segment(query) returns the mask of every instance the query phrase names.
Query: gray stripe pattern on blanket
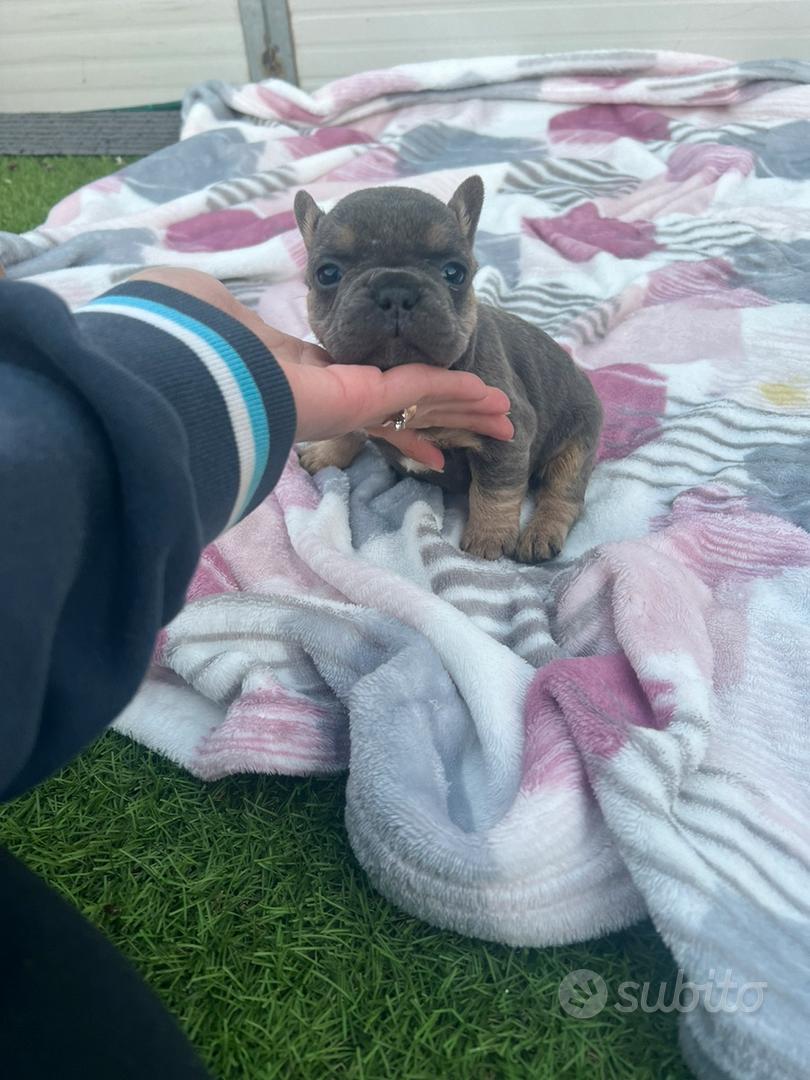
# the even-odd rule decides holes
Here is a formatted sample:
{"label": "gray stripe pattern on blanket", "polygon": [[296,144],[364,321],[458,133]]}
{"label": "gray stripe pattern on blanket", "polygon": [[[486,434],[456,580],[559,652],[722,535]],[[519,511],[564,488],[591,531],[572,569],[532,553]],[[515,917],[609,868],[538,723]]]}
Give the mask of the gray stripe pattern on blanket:
{"label": "gray stripe pattern on blanket", "polygon": [[0,257],[12,277],[34,276],[78,306],[146,262],[192,264],[221,277],[269,322],[304,335],[303,249],[291,216],[294,193],[304,185],[326,206],[362,185],[411,183],[446,200],[469,171],[482,173],[488,192],[478,240],[480,295],[555,333],[588,372],[605,406],[606,424],[585,510],[560,558],[539,568],[477,562],[457,549],[465,507],[415,479],[399,481],[369,448],[349,470],[308,478],[293,455],[277,490],[255,513],[205,553],[183,612],[158,641],[153,672],[117,726],[205,778],[247,770],[301,774],[349,769],[346,819],[352,846],[376,887],[400,907],[442,927],[503,942],[540,945],[592,938],[649,914],[696,993],[680,1024],[686,1060],[701,1077],[803,1078],[810,1074],[810,847],[808,793],[810,786],[810,493],[810,293],[810,65],[789,60],[737,65],[707,57],[630,50],[437,63],[366,73],[308,95],[276,81],[238,88],[211,82],[188,94],[182,142],[83,189],[56,206],[45,225],[21,238],[0,236]]}

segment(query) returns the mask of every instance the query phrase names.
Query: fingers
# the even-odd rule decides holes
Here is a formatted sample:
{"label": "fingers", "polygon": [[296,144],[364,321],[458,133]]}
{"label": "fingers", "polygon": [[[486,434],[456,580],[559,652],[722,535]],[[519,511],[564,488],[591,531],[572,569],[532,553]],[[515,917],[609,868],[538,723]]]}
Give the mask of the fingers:
{"label": "fingers", "polygon": [[421,415],[448,416],[452,414],[501,416],[507,415],[510,409],[510,403],[508,397],[499,389],[492,387],[486,387],[486,393],[482,398],[472,401],[457,398],[445,399],[436,399],[431,395],[423,397],[418,403]]}
{"label": "fingers", "polygon": [[[469,373],[450,372],[421,365],[408,365],[385,372],[373,367],[355,365],[302,363],[277,357],[286,375],[295,399],[298,418],[298,439],[323,439],[353,431],[379,427],[391,417],[415,404],[418,409],[408,425],[410,430],[429,427],[456,427],[507,440],[513,437],[512,425],[505,414],[509,407],[508,398],[501,390],[488,387],[476,376]],[[429,448],[416,458],[431,464],[435,459]]]}
{"label": "fingers", "polygon": [[[369,434],[384,439],[399,450],[406,457],[440,471],[444,468],[445,461],[442,451],[415,428],[398,432],[391,428],[379,428],[369,428]],[[481,415],[475,418],[450,414],[445,417],[439,416],[431,419],[429,426],[455,428],[462,428],[503,441],[510,441],[514,436],[514,428],[506,416]]]}
{"label": "fingers", "polygon": [[385,440],[397,449],[406,457],[425,465],[434,470],[442,471],[445,463],[444,455],[439,448],[414,430],[397,432],[386,428],[375,428],[369,430],[369,434]]}
{"label": "fingers", "polygon": [[413,429],[427,427],[434,428],[461,429],[503,441],[511,441],[515,434],[514,426],[508,416],[457,410],[451,411],[437,412],[432,411],[416,415],[408,426]]}
{"label": "fingers", "polygon": [[382,382],[384,395],[391,403],[393,412],[410,404],[421,402],[426,404],[435,402],[480,403],[487,411],[506,413],[509,408],[509,399],[503,391],[486,385],[479,377],[469,372],[448,371],[421,364],[407,364],[383,372]]}
{"label": "fingers", "polygon": [[370,422],[378,424],[413,404],[417,404],[417,412],[410,422],[410,429],[433,427],[459,428],[508,442],[514,437],[514,427],[507,416],[510,406],[509,397],[498,388],[487,386],[479,377],[468,372],[454,372],[410,364],[381,373],[376,380],[372,399],[366,401],[376,413],[376,419]]}

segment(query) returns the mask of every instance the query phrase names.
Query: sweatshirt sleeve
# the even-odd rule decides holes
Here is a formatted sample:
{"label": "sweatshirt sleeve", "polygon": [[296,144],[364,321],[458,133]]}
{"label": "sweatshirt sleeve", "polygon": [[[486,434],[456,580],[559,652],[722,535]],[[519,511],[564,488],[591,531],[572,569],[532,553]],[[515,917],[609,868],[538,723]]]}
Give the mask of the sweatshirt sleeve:
{"label": "sweatshirt sleeve", "polygon": [[110,724],[134,694],[146,670],[157,633],[179,611],[203,546],[254,508],[272,489],[290,452],[296,424],[294,401],[282,370],[262,342],[241,323],[212,306],[166,286],[136,281],[114,289],[72,315],[58,296],[32,283],[0,281],[0,800],[12,797],[53,773]]}

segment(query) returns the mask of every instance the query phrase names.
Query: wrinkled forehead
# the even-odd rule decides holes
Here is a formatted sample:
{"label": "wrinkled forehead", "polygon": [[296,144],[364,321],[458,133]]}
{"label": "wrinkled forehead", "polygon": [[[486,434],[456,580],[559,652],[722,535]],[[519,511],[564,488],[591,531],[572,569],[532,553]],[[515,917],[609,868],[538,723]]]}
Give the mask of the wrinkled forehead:
{"label": "wrinkled forehead", "polygon": [[461,232],[455,214],[438,200],[395,200],[365,199],[355,196],[340,203],[320,221],[316,236],[316,244],[319,254],[360,258],[394,253],[400,258],[407,254],[426,258],[450,255],[468,250],[468,245]]}

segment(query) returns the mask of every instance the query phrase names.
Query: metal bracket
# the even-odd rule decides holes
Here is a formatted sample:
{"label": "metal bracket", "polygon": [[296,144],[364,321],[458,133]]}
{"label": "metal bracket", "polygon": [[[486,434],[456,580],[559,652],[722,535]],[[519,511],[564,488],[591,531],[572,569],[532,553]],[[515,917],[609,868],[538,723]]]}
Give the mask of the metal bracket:
{"label": "metal bracket", "polygon": [[250,78],[256,82],[266,78],[280,78],[297,85],[298,77],[293,37],[287,0],[239,0],[239,9]]}

